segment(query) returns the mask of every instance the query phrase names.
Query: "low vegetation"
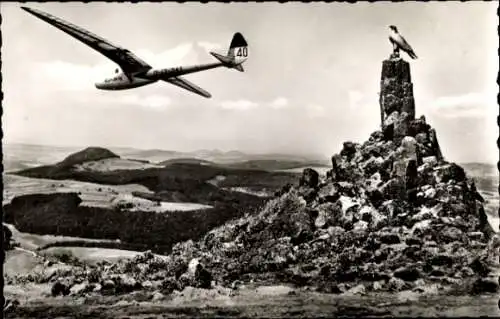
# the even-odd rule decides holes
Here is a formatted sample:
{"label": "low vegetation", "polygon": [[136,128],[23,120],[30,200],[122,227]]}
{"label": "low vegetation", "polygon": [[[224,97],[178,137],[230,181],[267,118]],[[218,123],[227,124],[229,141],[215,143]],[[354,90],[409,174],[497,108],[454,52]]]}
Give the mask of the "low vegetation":
{"label": "low vegetation", "polygon": [[64,249],[65,250],[60,250],[56,251],[53,255],[54,258],[63,263],[67,264],[78,263],[78,259],[74,256],[70,250]]}
{"label": "low vegetation", "polygon": [[[121,243],[92,243],[94,247],[120,248],[124,249],[137,248],[148,248],[158,252],[164,252],[169,250],[171,246],[177,242],[193,238],[198,238],[214,227],[218,226],[231,219],[242,216],[245,212],[257,209],[264,200],[250,195],[229,192],[227,198],[218,198],[214,195],[212,204],[215,208],[194,211],[174,212],[159,214],[152,212],[132,212],[127,210],[80,206],[81,201],[77,193],[60,193],[58,194],[40,194],[20,196],[13,199],[11,203],[4,206],[5,222],[13,224],[20,231],[37,234],[55,234],[68,236],[103,239],[119,239]],[[81,243],[86,246],[90,244]]]}

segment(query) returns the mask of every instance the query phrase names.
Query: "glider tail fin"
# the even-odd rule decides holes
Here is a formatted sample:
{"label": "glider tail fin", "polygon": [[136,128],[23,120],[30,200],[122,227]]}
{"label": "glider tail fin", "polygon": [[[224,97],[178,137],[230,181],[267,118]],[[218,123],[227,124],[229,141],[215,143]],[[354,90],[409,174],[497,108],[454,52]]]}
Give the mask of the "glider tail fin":
{"label": "glider tail fin", "polygon": [[226,56],[213,52],[209,53],[216,58],[228,68],[233,68],[241,72],[245,72],[244,71],[242,64],[247,60],[248,56],[248,45],[245,39],[241,33],[236,32],[233,36]]}

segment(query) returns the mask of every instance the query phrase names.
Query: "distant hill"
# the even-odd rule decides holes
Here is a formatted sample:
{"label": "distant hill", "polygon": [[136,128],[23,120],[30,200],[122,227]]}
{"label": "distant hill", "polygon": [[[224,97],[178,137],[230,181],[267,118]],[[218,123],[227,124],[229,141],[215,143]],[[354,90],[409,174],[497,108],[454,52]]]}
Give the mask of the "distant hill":
{"label": "distant hill", "polygon": [[107,149],[99,147],[88,147],[88,148],[68,156],[62,161],[58,165],[67,167],[91,161],[96,161],[104,159],[113,158],[119,158],[119,156]]}
{"label": "distant hill", "polygon": [[69,171],[77,165],[83,164],[87,162],[113,158],[119,158],[119,156],[112,152],[104,148],[96,147],[89,147],[72,154],[64,158],[63,160],[52,165],[46,165],[25,169],[17,172],[19,175],[38,178],[52,178],[57,179],[57,176],[62,175]]}
{"label": "distant hill", "polygon": [[[60,180],[64,179],[101,184],[113,185],[136,184],[142,185],[155,192],[164,194],[166,199],[171,200],[171,194],[166,194],[165,191],[175,192],[184,194],[180,198],[203,204],[210,202],[209,198],[220,190],[212,188],[210,181],[222,176],[223,180],[219,184],[220,188],[239,187],[248,187],[259,190],[264,189],[271,192],[279,190],[284,184],[297,182],[300,174],[288,172],[274,172],[264,169],[258,169],[264,167],[279,168],[279,163],[266,161],[260,162],[247,162],[231,165],[216,164],[206,160],[194,158],[180,158],[163,161],[161,166],[157,164],[147,165],[138,165],[138,161],[121,159],[117,154],[104,148],[90,147],[70,155],[54,165],[44,165],[13,172],[11,174],[27,177]],[[280,167],[289,167],[291,163],[285,163]],[[121,162],[131,162],[128,166]]]}
{"label": "distant hill", "polygon": [[498,171],[495,165],[484,163],[464,163],[460,165],[462,165],[467,173],[474,179],[479,190],[491,192],[498,195],[499,175]]}
{"label": "distant hill", "polygon": [[328,165],[330,160],[317,155],[313,155],[307,156],[291,154],[270,153],[266,154],[250,154],[235,150],[228,151],[214,150],[208,150],[204,149],[188,152],[183,152],[157,149],[145,150],[122,148],[110,148],[116,153],[126,157],[146,160],[154,162],[162,163],[169,160],[176,160],[195,159],[213,162],[218,164],[239,163],[247,161],[264,160],[286,161],[309,162],[319,162]]}
{"label": "distant hill", "polygon": [[225,165],[226,167],[242,169],[255,169],[271,171],[280,170],[285,170],[306,167],[328,167],[330,166],[319,161],[298,161],[288,160],[262,159],[257,159],[236,163],[230,163]]}
{"label": "distant hill", "polygon": [[[255,165],[251,163],[240,164],[249,161],[273,161],[296,162],[306,162],[303,166],[310,166],[314,163],[320,163],[326,165],[330,165],[330,159],[317,155],[304,155],[275,153],[251,154],[235,150],[226,151],[205,149],[188,152],[182,152],[170,150],[154,149],[138,149],[127,147],[111,147],[107,150],[123,158],[126,158],[156,163],[160,163],[170,160],[179,160],[184,163],[186,159],[194,159],[212,162],[219,164],[234,164],[241,167],[263,167],[268,165]],[[4,144],[4,166],[6,171],[23,169],[36,166],[52,164],[63,160],[69,154],[77,152],[82,149],[78,147],[66,147],[24,144]]]}
{"label": "distant hill", "polygon": [[197,158],[174,158],[159,163],[159,165],[165,166],[175,164],[192,164],[214,166],[224,168],[246,170],[253,170],[274,171],[294,169],[306,167],[316,168],[319,167],[328,167],[330,166],[319,161],[300,161],[286,160],[264,159],[257,159],[238,162],[223,163],[219,163]]}
{"label": "distant hill", "polygon": [[216,165],[216,164],[210,161],[205,160],[196,158],[175,158],[167,160],[166,160],[159,163],[159,165],[166,166],[166,165],[179,164],[189,164],[208,165],[212,165],[212,166]]}
{"label": "distant hill", "polygon": [[147,150],[130,149],[110,148],[110,149],[124,157],[146,160],[151,161],[158,161],[170,159],[175,158],[185,157],[185,155],[181,152],[155,149]]}
{"label": "distant hill", "polygon": [[496,165],[487,163],[461,163],[463,164],[459,164],[464,167],[468,173],[474,176],[494,176],[498,177],[499,173],[496,167]]}

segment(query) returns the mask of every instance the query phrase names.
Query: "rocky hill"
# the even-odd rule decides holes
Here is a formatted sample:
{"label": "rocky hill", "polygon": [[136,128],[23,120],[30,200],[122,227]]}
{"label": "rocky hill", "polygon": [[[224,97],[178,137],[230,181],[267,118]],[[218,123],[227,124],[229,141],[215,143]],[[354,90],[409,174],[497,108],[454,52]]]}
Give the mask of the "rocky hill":
{"label": "rocky hill", "polygon": [[342,151],[332,156],[332,169],[323,177],[312,169],[305,169],[299,184],[286,186],[257,214],[250,214],[213,229],[199,241],[191,240],[175,245],[170,255],[163,259],[148,252],[133,260],[112,265],[80,266],[48,276],[10,278],[9,282],[29,281],[54,282],[53,294],[122,293],[140,289],[165,294],[191,286],[205,288],[213,287],[214,283],[233,288],[250,281],[264,283],[292,283],[299,286],[312,286],[321,292],[359,294],[377,291],[393,291],[412,290],[418,293],[478,293],[498,291],[498,240],[487,220],[480,195],[474,183],[460,166],[446,161],[440,149],[436,132],[423,116],[416,118],[409,64],[403,60],[391,58],[383,62],[381,85],[381,129],[373,132],[365,143],[344,142]]}
{"label": "rocky hill", "polygon": [[72,154],[68,156],[61,161],[53,165],[46,165],[27,169],[17,172],[17,174],[32,177],[37,177],[39,178],[57,176],[60,174],[64,174],[67,170],[71,170],[74,166],[88,162],[96,161],[115,158],[119,158],[119,156],[112,152],[104,148],[96,147],[88,147],[88,148]]}
{"label": "rocky hill", "polygon": [[81,151],[73,154],[72,154],[64,159],[59,165],[62,166],[71,166],[82,163],[90,161],[94,161],[111,158],[119,158],[119,156],[112,152],[104,148],[96,147],[89,147]]}

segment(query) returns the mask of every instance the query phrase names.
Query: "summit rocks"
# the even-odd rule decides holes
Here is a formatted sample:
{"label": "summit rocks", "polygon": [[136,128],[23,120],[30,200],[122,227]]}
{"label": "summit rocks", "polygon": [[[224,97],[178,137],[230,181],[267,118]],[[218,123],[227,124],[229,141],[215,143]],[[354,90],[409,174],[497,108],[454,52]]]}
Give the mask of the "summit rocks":
{"label": "summit rocks", "polygon": [[493,235],[474,184],[459,165],[445,161],[441,153],[435,132],[423,116],[416,118],[409,67],[407,61],[397,60],[384,61],[382,75],[381,109],[384,113],[382,130],[372,133],[367,141],[361,144],[350,141],[343,143],[341,151],[332,156],[332,169],[322,176],[312,169],[305,169],[299,185],[287,187],[268,203],[258,215],[245,217],[210,231],[203,240],[194,245],[201,259],[219,281],[228,285],[237,280],[292,282],[298,285],[316,285],[320,290],[329,292],[413,289],[417,291],[427,291],[427,285],[437,285],[443,289],[461,286],[475,290],[494,269],[494,263],[476,261],[476,256],[490,256],[495,253],[486,248]]}

